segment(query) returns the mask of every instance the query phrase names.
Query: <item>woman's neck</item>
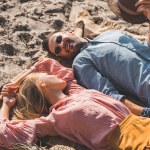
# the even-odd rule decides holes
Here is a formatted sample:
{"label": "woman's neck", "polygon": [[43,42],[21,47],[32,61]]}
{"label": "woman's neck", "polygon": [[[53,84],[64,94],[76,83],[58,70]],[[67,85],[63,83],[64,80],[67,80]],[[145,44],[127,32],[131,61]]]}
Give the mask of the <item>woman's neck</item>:
{"label": "woman's neck", "polygon": [[52,94],[50,93],[47,97],[50,104],[53,105],[59,101],[59,100],[64,98],[68,96],[66,95],[61,91],[54,91],[56,92],[52,92]]}

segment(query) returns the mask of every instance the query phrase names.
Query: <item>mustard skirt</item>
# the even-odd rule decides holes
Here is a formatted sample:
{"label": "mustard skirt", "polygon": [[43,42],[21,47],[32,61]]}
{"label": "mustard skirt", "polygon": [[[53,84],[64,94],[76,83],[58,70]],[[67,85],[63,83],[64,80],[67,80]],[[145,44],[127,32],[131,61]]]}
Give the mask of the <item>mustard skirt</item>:
{"label": "mustard skirt", "polygon": [[110,141],[112,146],[114,150],[150,150],[150,118],[146,118],[138,116],[131,114],[115,129],[111,137]]}

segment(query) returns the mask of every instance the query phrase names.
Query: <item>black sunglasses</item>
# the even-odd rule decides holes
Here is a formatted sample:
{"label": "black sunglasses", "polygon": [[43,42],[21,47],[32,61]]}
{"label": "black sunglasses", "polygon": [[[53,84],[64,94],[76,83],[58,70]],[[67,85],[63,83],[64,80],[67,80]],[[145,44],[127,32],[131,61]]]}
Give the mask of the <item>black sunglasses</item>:
{"label": "black sunglasses", "polygon": [[60,35],[56,37],[56,41],[59,45],[62,41],[62,36]]}
{"label": "black sunglasses", "polygon": [[55,55],[58,55],[61,51],[62,50],[60,46],[57,46],[55,49]]}
{"label": "black sunglasses", "polygon": [[[60,46],[57,46],[55,49],[55,54],[58,55],[61,51],[62,50]],[[62,35],[61,37],[60,35],[56,37],[56,41],[59,45],[62,41]]]}

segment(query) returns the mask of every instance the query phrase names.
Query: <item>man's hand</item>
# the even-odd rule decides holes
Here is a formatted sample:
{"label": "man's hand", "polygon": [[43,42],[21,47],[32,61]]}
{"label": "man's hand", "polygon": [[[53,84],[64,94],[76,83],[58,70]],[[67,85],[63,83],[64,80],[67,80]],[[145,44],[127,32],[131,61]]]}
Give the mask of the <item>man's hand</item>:
{"label": "man's hand", "polygon": [[142,111],[140,115],[144,117],[150,117],[150,108],[145,107]]}
{"label": "man's hand", "polygon": [[146,16],[149,21],[150,19],[150,0],[139,0],[135,5],[137,8],[138,6],[137,12],[140,12],[141,14],[141,12]]}
{"label": "man's hand", "polygon": [[[149,21],[150,22],[150,0],[140,0],[134,5],[139,8],[137,10],[138,12],[142,12]],[[149,24],[149,32],[147,42],[148,42],[148,46],[150,46],[150,23]]]}
{"label": "man's hand", "polygon": [[75,36],[79,37],[83,37],[84,27],[84,22],[82,21],[80,21],[76,23],[76,27],[74,33]]}

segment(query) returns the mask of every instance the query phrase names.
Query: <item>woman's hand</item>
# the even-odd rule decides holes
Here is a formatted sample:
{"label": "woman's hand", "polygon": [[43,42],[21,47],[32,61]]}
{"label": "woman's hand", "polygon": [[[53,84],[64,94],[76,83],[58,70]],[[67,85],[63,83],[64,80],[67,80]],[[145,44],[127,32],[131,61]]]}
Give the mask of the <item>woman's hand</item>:
{"label": "woman's hand", "polygon": [[135,5],[137,8],[138,6],[137,12],[140,12],[141,14],[141,12],[146,16],[149,21],[150,19],[150,0],[139,0]]}
{"label": "woman's hand", "polygon": [[9,109],[13,107],[14,106],[16,102],[16,98],[3,96],[3,105],[7,106]]}
{"label": "woman's hand", "polygon": [[5,84],[2,89],[1,94],[2,96],[15,97],[16,97],[18,90],[18,86],[17,86],[13,83],[7,83],[9,84]]}
{"label": "woman's hand", "polygon": [[3,101],[2,106],[0,112],[0,119],[9,119],[10,109],[15,105],[16,101],[16,99],[15,98],[11,98],[9,97],[3,96]]}

